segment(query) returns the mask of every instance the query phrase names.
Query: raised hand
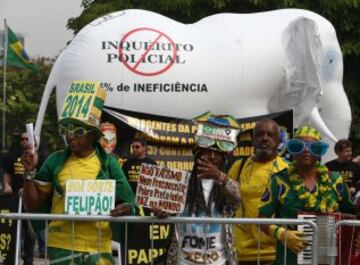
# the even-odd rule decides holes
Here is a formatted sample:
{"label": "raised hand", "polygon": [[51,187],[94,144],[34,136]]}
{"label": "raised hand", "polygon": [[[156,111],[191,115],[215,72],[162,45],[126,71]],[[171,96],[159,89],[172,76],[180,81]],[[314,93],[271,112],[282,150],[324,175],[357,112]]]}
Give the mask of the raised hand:
{"label": "raised hand", "polygon": [[222,174],[222,172],[214,165],[209,161],[209,159],[203,156],[197,160],[198,165],[197,172],[197,176],[200,178],[210,178],[216,180],[218,180]]}

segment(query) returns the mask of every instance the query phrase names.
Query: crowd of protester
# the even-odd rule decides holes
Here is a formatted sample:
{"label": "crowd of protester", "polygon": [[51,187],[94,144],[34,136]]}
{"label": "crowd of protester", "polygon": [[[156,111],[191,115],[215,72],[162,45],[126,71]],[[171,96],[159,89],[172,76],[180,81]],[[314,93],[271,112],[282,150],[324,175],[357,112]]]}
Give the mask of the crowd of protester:
{"label": "crowd of protester", "polygon": [[[336,159],[323,164],[321,158],[326,153],[328,146],[322,139],[321,134],[313,127],[305,126],[298,129],[287,143],[287,150],[292,156],[292,162],[277,155],[277,148],[280,143],[280,130],[278,124],[270,119],[264,119],[257,122],[253,132],[252,142],[255,151],[252,156],[235,161],[231,167],[226,164],[231,153],[216,142],[210,145],[197,142],[193,150],[194,164],[189,183],[185,211],[179,215],[185,217],[296,218],[298,212],[307,211],[325,214],[336,212],[356,214],[355,198],[360,197],[360,176],[359,153],[353,155],[351,141],[344,139],[339,140],[335,146]],[[65,180],[70,179],[116,179],[116,206],[111,212],[111,216],[136,215],[143,216],[156,215],[164,219],[169,215],[158,208],[146,209],[136,206],[134,197],[142,163],[157,164],[147,156],[147,143],[142,139],[134,139],[131,144],[132,156],[121,166],[115,156],[106,152],[99,143],[102,133],[98,123],[75,121],[67,118],[59,120],[59,125],[66,138],[68,147],[49,155],[46,159],[38,152],[32,155],[28,147],[28,136],[25,132],[20,135],[20,149],[3,155],[1,160],[2,180],[2,193],[23,196],[26,212],[37,212],[51,201],[52,205],[46,211],[50,213],[63,213]],[[275,225],[262,225],[260,234],[257,225],[222,225],[191,224],[187,225],[176,225],[164,242],[166,250],[153,264],[217,264],[261,265],[283,264],[286,256],[287,264],[296,264],[296,255],[305,248],[307,243],[302,232]],[[111,225],[106,222],[97,222],[75,223],[76,237],[72,238],[71,224],[63,221],[54,221],[49,224],[48,235],[48,258],[57,264],[114,264],[111,246]],[[33,264],[34,247],[36,234],[32,228],[30,222],[23,221],[24,249],[23,259],[25,265]],[[124,235],[127,228],[128,237],[147,226],[142,224],[122,228],[117,233]],[[213,239],[211,247],[189,244],[189,238]],[[37,234],[40,256],[44,253],[44,231]],[[224,126],[224,120],[231,119],[223,116],[218,124],[216,115],[207,121],[214,126]],[[99,226],[102,230],[101,245],[97,239]],[[225,122],[225,128],[234,129],[234,125]],[[285,256],[285,241],[288,249]],[[209,250],[212,255],[204,255]],[[258,247],[259,240],[261,247],[259,252]]]}

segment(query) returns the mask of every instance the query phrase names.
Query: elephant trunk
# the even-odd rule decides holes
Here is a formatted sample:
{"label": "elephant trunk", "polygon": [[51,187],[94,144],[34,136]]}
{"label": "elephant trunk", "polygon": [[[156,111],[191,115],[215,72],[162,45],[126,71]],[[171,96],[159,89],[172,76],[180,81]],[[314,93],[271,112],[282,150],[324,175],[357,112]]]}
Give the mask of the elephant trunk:
{"label": "elephant trunk", "polygon": [[331,140],[335,142],[337,141],[337,139],[327,126],[321,116],[317,107],[314,107],[309,116],[310,121],[312,125],[316,127],[322,134]]}
{"label": "elephant trunk", "polygon": [[348,138],[350,130],[351,120],[352,120],[351,111],[348,99],[342,86],[334,82],[333,86],[328,86],[325,91],[319,103],[319,109],[315,108],[312,112],[309,117],[311,123],[324,135],[324,140],[328,142],[331,145],[327,154],[324,158],[324,162],[325,161],[335,158],[335,154],[333,150],[333,147],[336,141],[343,138]]}
{"label": "elephant trunk", "polygon": [[337,85],[336,87],[334,86],[329,87],[328,91],[324,91],[324,95],[321,99],[319,106],[320,114],[325,123],[329,129],[337,139],[348,138],[350,130],[351,122],[352,118],[351,111],[348,99],[342,86]]}

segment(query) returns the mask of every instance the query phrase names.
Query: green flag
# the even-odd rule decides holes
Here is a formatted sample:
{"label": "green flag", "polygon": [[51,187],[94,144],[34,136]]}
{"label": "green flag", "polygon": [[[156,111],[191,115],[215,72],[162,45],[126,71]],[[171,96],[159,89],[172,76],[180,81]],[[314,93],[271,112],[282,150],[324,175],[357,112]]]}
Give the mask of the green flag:
{"label": "green flag", "polygon": [[8,36],[7,49],[7,58],[6,63],[11,66],[18,67],[23,67],[31,69],[35,71],[37,71],[37,66],[33,63],[30,60],[23,46],[14,33],[10,28],[11,27],[7,27]]}

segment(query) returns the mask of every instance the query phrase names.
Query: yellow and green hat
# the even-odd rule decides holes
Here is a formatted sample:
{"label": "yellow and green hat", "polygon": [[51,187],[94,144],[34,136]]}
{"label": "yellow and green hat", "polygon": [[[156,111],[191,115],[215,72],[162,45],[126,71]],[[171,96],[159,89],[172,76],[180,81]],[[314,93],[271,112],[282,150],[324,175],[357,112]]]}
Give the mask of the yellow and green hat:
{"label": "yellow and green hat", "polygon": [[320,133],[320,132],[313,127],[309,126],[305,126],[298,128],[294,134],[294,137],[292,138],[309,137],[316,139],[318,141],[319,141],[323,138],[322,137]]}
{"label": "yellow and green hat", "polygon": [[102,88],[99,82],[87,81],[73,81],[71,85],[68,93],[66,97],[60,116],[59,120],[59,124],[65,126],[71,123],[79,126],[83,126],[96,132],[99,138],[103,135],[100,125],[101,119],[102,110],[106,97],[106,92]]}
{"label": "yellow and green hat", "polygon": [[230,115],[215,115],[210,112],[207,112],[193,119],[194,124],[198,124],[198,129],[194,138],[196,143],[197,147],[208,149],[215,149],[218,151],[227,153],[233,151],[237,145],[237,136],[241,129],[240,125],[235,118]]}

